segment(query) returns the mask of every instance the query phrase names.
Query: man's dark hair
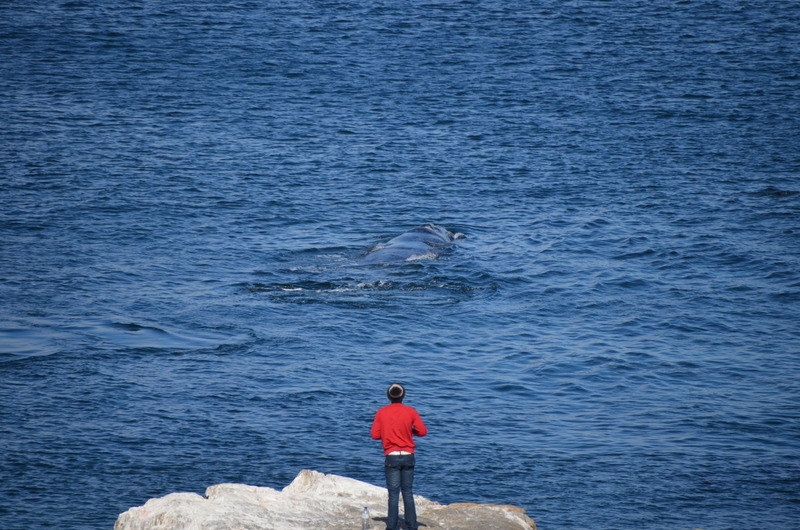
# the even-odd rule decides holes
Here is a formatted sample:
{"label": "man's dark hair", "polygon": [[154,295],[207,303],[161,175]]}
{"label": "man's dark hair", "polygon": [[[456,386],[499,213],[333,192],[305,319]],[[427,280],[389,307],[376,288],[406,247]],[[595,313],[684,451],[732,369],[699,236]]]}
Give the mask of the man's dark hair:
{"label": "man's dark hair", "polygon": [[389,400],[393,403],[402,403],[403,399],[405,395],[405,390],[403,386],[398,383],[394,383],[388,388],[387,392],[387,396]]}

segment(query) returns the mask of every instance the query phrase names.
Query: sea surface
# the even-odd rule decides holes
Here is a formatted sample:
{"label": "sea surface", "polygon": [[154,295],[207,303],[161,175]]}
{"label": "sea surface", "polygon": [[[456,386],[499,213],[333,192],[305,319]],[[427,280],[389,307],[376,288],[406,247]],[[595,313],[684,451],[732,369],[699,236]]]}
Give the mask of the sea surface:
{"label": "sea surface", "polygon": [[[3,0],[0,4],[0,529],[111,529],[119,513],[159,496],[230,481],[282,489],[304,468],[383,485],[382,454],[367,432],[391,382],[401,382],[431,431],[419,441],[415,492],[438,502],[508,503],[524,507],[541,529],[800,529],[800,2],[775,0],[469,1],[224,0],[220,2]],[[467,235],[439,258],[368,266],[358,259],[368,248],[427,221]]]}

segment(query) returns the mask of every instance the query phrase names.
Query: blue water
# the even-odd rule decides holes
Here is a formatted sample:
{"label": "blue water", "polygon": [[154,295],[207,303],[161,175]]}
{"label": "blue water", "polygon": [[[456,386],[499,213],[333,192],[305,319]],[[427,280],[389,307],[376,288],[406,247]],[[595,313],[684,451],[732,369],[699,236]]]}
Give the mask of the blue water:
{"label": "blue water", "polygon": [[[304,467],[382,484],[382,457],[367,429],[390,381],[401,381],[431,430],[419,444],[416,493],[444,503],[467,501],[519,504],[545,529],[800,529],[800,4],[786,1],[337,1],[109,2],[4,0],[0,13],[0,528],[111,529],[119,512],[174,491],[202,492],[212,483],[235,482],[282,488]],[[357,257],[372,245],[429,220],[468,236],[437,260],[366,267]]]}

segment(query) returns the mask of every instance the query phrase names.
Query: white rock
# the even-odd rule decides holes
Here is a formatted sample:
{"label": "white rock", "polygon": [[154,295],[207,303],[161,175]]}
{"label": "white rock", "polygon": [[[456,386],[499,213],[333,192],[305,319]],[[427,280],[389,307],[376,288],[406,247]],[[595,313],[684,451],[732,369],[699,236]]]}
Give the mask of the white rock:
{"label": "white rock", "polygon": [[[209,487],[204,497],[194,493],[174,493],[148,501],[142,506],[132,508],[118,516],[114,530],[309,530],[313,529],[354,530],[361,528],[363,507],[368,507],[370,514],[370,530],[384,530],[387,505],[387,489],[345,477],[324,474],[304,469],[282,492],[271,488],[234,484],[221,484]],[[536,526],[523,509],[505,505],[454,504],[446,506],[415,495],[415,500],[421,529],[475,530],[535,530]]]}

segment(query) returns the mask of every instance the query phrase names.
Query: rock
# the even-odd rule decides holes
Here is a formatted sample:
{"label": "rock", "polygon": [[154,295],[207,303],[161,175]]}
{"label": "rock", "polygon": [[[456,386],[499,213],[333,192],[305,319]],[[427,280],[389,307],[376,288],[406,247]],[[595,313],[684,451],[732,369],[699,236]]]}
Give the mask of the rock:
{"label": "rock", "polygon": [[[142,506],[132,508],[119,515],[114,530],[307,530],[316,529],[339,530],[358,530],[362,523],[361,514],[365,505],[370,510],[369,529],[384,530],[387,513],[387,489],[348,478],[303,469],[290,484],[280,491],[271,488],[234,484],[222,484],[209,487],[203,496],[193,493],[173,493],[160,498],[151,499]],[[522,508],[506,505],[457,504],[443,505],[415,495],[420,530],[536,530],[535,523]],[[400,506],[402,516],[402,498]]]}

